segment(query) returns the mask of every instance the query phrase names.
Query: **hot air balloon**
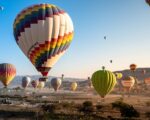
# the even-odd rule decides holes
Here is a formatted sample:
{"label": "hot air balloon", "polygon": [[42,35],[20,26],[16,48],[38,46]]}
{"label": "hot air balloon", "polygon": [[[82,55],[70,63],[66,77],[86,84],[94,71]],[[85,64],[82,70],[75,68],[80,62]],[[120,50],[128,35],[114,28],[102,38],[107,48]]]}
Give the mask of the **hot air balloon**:
{"label": "hot air balloon", "polygon": [[144,82],[146,85],[150,85],[150,78],[146,78],[144,81]]}
{"label": "hot air balloon", "polygon": [[77,84],[78,83],[74,82],[72,83],[71,84],[71,90],[74,91],[77,89]]}
{"label": "hot air balloon", "polygon": [[116,83],[116,79],[115,75],[111,72],[106,70],[101,70],[94,72],[92,76],[92,83],[95,89],[102,98],[104,98],[107,94],[111,92],[111,91],[114,87]]}
{"label": "hot air balloon", "polygon": [[1,11],[4,10],[4,7],[0,6],[0,9]]}
{"label": "hot air balloon", "polygon": [[105,41],[106,40],[106,36],[104,36]]}
{"label": "hot air balloon", "polygon": [[116,79],[121,79],[123,77],[122,73],[117,73],[119,72],[115,73],[114,73],[116,77]]}
{"label": "hot air balloon", "polygon": [[134,86],[135,81],[133,77],[131,76],[125,76],[121,82],[123,87],[124,87],[124,90],[127,90],[129,93],[130,89]]}
{"label": "hot air balloon", "polygon": [[15,77],[16,73],[16,69],[14,65],[7,63],[3,63],[1,64],[0,65],[0,79],[4,86],[7,87],[13,79]]}
{"label": "hot air balloon", "polygon": [[150,6],[150,0],[145,0],[148,5]]}
{"label": "hot air balloon", "polygon": [[31,78],[27,76],[26,76],[22,78],[22,87],[25,88],[30,84],[31,80]]}
{"label": "hot air balloon", "polygon": [[61,85],[62,81],[61,79],[57,78],[52,78],[51,81],[51,86],[55,89],[53,90],[57,91]]}
{"label": "hot air balloon", "polygon": [[38,4],[29,7],[20,12],[17,16],[14,22],[13,26],[14,36],[16,40],[17,45],[20,47],[23,52],[29,59],[35,67],[43,76],[47,76],[49,71],[58,60],[66,51],[70,45],[71,41],[72,41],[74,32],[73,28],[73,24],[71,19],[69,15],[63,10],[56,6],[51,4]]}
{"label": "hot air balloon", "polygon": [[44,88],[45,84],[45,82],[41,82],[43,81],[39,82],[38,86],[36,87],[40,89]]}
{"label": "hot air balloon", "polygon": [[110,64],[111,63],[114,61],[110,60]]}
{"label": "hot air balloon", "polygon": [[31,85],[32,83],[33,88],[37,88],[37,87],[39,83],[37,80],[32,80]]}
{"label": "hot air balloon", "polygon": [[137,65],[135,64],[131,64],[130,66],[130,70],[133,71],[135,71],[137,67]]}

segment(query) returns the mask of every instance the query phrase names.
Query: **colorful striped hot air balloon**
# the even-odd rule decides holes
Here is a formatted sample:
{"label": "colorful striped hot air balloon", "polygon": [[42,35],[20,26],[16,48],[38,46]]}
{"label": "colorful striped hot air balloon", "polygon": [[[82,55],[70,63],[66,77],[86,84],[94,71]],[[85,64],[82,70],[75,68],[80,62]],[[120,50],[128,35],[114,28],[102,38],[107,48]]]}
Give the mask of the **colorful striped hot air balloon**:
{"label": "colorful striped hot air balloon", "polygon": [[52,78],[51,81],[51,86],[55,89],[53,90],[57,91],[61,85],[62,81],[61,79],[57,78]]}
{"label": "colorful striped hot air balloon", "polygon": [[74,91],[77,89],[77,84],[78,83],[74,82],[72,83],[71,84],[71,90]]}
{"label": "colorful striped hot air balloon", "polygon": [[16,73],[16,69],[14,65],[7,63],[3,63],[1,64],[0,65],[0,79],[4,86],[7,87],[13,79],[15,77]]}
{"label": "colorful striped hot air balloon", "polygon": [[111,92],[111,91],[114,87],[116,83],[116,79],[115,75],[111,72],[106,70],[101,70],[94,72],[92,76],[92,83],[95,89],[102,98],[104,98],[107,94]]}
{"label": "colorful striped hot air balloon", "polygon": [[121,83],[125,90],[130,91],[130,89],[134,86],[135,80],[134,78],[130,76],[125,76],[127,77],[124,77],[122,81],[121,82]]}
{"label": "colorful striped hot air balloon", "polygon": [[66,51],[70,45],[71,42],[73,38],[74,30],[72,21],[70,17],[65,11],[54,5],[50,4],[38,4],[27,8],[20,12],[17,16],[14,22],[13,28],[16,41],[18,45],[26,56],[27,56],[32,63],[35,67],[43,76],[47,76],[49,71],[58,60]]}
{"label": "colorful striped hot air balloon", "polygon": [[32,82],[31,83],[33,88],[37,88],[37,87],[39,83],[37,80],[32,80]]}
{"label": "colorful striped hot air balloon", "polygon": [[31,78],[27,76],[26,76],[22,78],[22,87],[25,88],[30,84],[31,80]]}

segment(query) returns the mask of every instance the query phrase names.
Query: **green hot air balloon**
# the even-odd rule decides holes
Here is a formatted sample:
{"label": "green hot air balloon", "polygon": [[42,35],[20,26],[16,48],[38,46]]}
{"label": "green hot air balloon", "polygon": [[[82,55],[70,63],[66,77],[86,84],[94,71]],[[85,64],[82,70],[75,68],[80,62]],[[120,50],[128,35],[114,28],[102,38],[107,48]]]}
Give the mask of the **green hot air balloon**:
{"label": "green hot air balloon", "polygon": [[115,75],[111,72],[106,70],[99,70],[95,72],[94,72],[92,76],[92,83],[95,89],[102,98],[104,98],[107,94],[111,92],[111,91],[114,87],[116,83],[116,79]]}

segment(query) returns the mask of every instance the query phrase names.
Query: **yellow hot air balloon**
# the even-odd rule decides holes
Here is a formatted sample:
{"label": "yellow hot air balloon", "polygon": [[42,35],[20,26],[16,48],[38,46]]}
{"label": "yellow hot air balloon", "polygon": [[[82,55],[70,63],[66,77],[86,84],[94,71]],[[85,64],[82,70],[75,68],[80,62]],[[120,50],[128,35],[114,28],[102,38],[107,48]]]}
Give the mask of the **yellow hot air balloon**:
{"label": "yellow hot air balloon", "polygon": [[77,84],[78,83],[74,82],[72,83],[71,84],[71,90],[74,91],[77,89]]}
{"label": "yellow hot air balloon", "polygon": [[4,64],[0,64],[0,79],[4,86],[7,87],[11,81],[12,81],[16,74],[16,69],[14,65],[7,63],[2,63]]}
{"label": "yellow hot air balloon", "polygon": [[45,84],[45,82],[40,81],[37,87],[37,88],[41,89],[44,88]]}
{"label": "yellow hot air balloon", "polygon": [[38,4],[29,7],[25,9],[17,15],[17,16],[14,22],[13,28],[14,32],[14,36],[16,40],[18,46],[20,47],[23,52],[29,59],[38,71],[43,75],[46,80],[46,75],[47,77],[49,71],[58,60],[66,51],[68,49],[73,38],[74,30],[72,21],[70,17],[65,11],[54,5],[50,4]]}
{"label": "yellow hot air balloon", "polygon": [[115,75],[117,79],[121,79],[123,77],[122,73],[117,73],[119,72],[115,73]]}

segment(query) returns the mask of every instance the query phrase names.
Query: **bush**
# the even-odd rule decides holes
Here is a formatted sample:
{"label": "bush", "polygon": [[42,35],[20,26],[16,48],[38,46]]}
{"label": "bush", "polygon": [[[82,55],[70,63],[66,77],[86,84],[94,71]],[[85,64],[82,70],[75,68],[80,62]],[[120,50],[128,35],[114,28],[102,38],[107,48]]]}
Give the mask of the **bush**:
{"label": "bush", "polygon": [[103,105],[96,105],[96,109],[99,110],[103,108]]}
{"label": "bush", "polygon": [[147,112],[145,113],[146,117],[150,118],[150,112]]}
{"label": "bush", "polygon": [[79,109],[79,111],[84,113],[87,114],[88,113],[89,114],[93,112],[94,111],[94,107],[92,102],[90,101],[85,101]]}
{"label": "bush", "polygon": [[123,117],[138,117],[141,115],[139,113],[133,106],[120,101],[115,101],[117,102],[112,103],[112,108],[118,108],[120,110],[122,118]]}
{"label": "bush", "polygon": [[54,113],[57,107],[55,104],[52,104],[48,105],[42,105],[41,107],[44,112],[49,112]]}
{"label": "bush", "polygon": [[70,108],[74,105],[72,104],[67,102],[63,102],[62,105],[64,108]]}
{"label": "bush", "polygon": [[146,106],[150,106],[150,101],[147,101],[146,104]]}

